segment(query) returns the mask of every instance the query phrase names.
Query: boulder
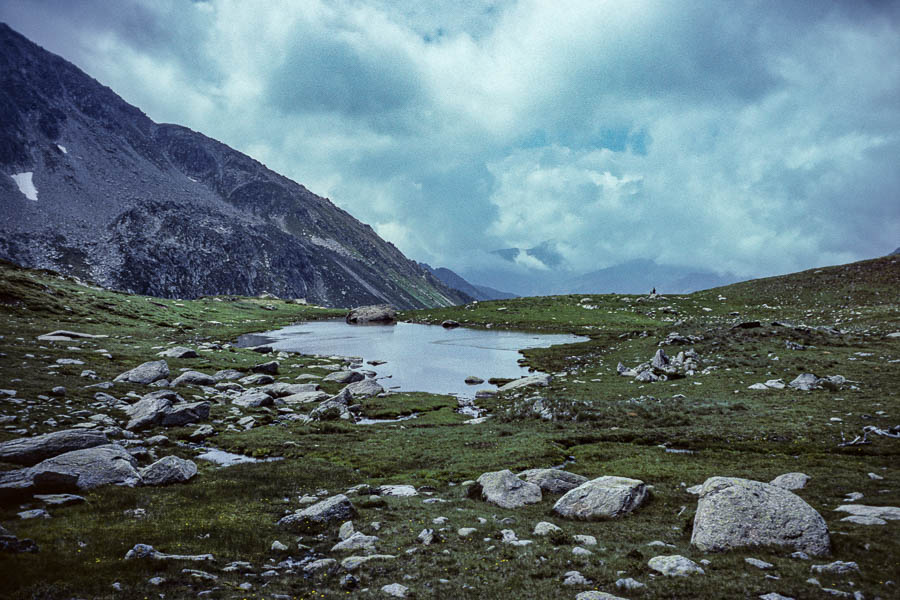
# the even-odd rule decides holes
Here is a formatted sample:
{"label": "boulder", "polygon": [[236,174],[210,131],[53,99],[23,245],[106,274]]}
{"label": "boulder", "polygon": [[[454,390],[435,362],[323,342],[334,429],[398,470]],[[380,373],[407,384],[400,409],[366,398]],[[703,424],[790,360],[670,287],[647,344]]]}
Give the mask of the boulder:
{"label": "boulder", "polygon": [[340,393],[324,401],[318,406],[310,412],[309,417],[313,420],[323,421],[340,419],[349,420],[353,420],[348,408],[350,401],[353,399],[346,387]]}
{"label": "boulder", "polygon": [[777,477],[770,482],[771,485],[777,486],[789,490],[795,490],[804,488],[810,477],[805,474],[797,472],[783,474]]}
{"label": "boulder", "polygon": [[460,323],[457,321],[449,319],[445,320],[441,323],[441,327],[448,329],[452,329],[460,327]]}
{"label": "boulder", "polygon": [[694,520],[691,544],[702,551],[723,551],[742,547],[775,545],[791,547],[811,555],[827,555],[830,551],[830,538],[826,523],[819,513],[791,491],[770,484],[738,478],[712,477],[703,483]]}
{"label": "boulder", "polygon": [[191,348],[180,346],[176,346],[157,353],[157,356],[168,358],[182,359],[193,358],[198,358],[199,356],[197,352]]}
{"label": "boulder", "polygon": [[320,524],[338,520],[343,521],[351,519],[356,512],[354,507],[346,495],[338,494],[327,499],[316,503],[304,509],[298,511],[281,519],[278,524],[282,526],[292,526],[312,523]]}
{"label": "boulder", "polygon": [[396,310],[392,306],[385,304],[380,305],[374,305],[355,308],[349,311],[345,319],[348,324],[364,324],[368,323],[391,324],[396,323]]}
{"label": "boulder", "polygon": [[705,574],[703,569],[694,562],[684,556],[676,555],[658,556],[653,558],[648,561],[648,566],[652,569],[666,576],[689,576],[693,574]]}
{"label": "boulder", "polygon": [[218,381],[212,376],[196,371],[189,370],[184,372],[172,381],[171,385],[175,387],[183,385],[193,385],[214,386]]}
{"label": "boulder", "polygon": [[296,384],[281,382],[275,382],[260,387],[258,390],[263,392],[274,398],[282,398],[297,394],[315,392],[319,391],[319,385],[314,383]]}
{"label": "boulder", "polygon": [[532,469],[521,472],[518,476],[526,481],[538,485],[543,491],[555,494],[562,494],[587,482],[589,478],[559,469],[551,469]]}
{"label": "boulder", "polygon": [[367,536],[360,532],[355,532],[347,538],[334,545],[331,549],[332,552],[341,551],[355,551],[362,550],[366,553],[374,553],[375,549],[375,543],[380,539],[376,536]]}
{"label": "boulder", "polygon": [[152,427],[159,424],[168,409],[172,404],[172,400],[170,396],[162,395],[149,394],[138,402],[125,408],[125,412],[130,418],[125,428],[130,431],[136,431]]}
{"label": "boulder", "polygon": [[165,360],[154,361],[146,362],[128,371],[122,373],[113,379],[116,382],[125,382],[143,384],[149,384],[159,380],[166,379],[170,374],[169,368]]}
{"label": "boulder", "polygon": [[552,523],[544,521],[541,521],[536,524],[533,530],[532,534],[543,536],[548,535],[554,532],[560,532],[563,530],[561,528]]}
{"label": "boulder", "polygon": [[586,482],[568,492],[557,501],[553,508],[554,512],[564,517],[576,519],[588,520],[620,517],[634,511],[649,497],[649,490],[641,480],[612,476],[604,476]]}
{"label": "boulder", "polygon": [[338,371],[330,374],[324,377],[322,381],[330,382],[334,382],[343,384],[347,384],[361,381],[365,379],[364,375],[356,371],[346,370],[344,371]]}
{"label": "boulder", "polygon": [[481,487],[481,495],[484,500],[504,508],[516,508],[526,505],[540,502],[542,498],[541,488],[536,484],[527,482],[517,477],[509,470],[483,473],[476,481]]}
{"label": "boulder", "polygon": [[232,400],[232,403],[243,408],[256,408],[266,406],[272,406],[274,402],[273,398],[268,394],[263,391],[256,389],[248,390],[243,392]]}
{"label": "boulder", "polygon": [[174,456],[167,456],[160,459],[139,471],[144,485],[166,485],[174,483],[181,483],[187,481],[197,474],[198,470],[197,466],[193,461],[187,460]]}
{"label": "boulder", "polygon": [[294,394],[281,398],[281,401],[288,405],[297,404],[305,404],[313,402],[320,402],[329,398],[330,396],[326,392],[320,391],[314,391],[310,392],[303,392]]}
{"label": "boulder", "polygon": [[52,476],[77,476],[77,488],[83,490],[109,484],[133,486],[141,482],[140,473],[135,469],[136,459],[121,446],[110,444],[87,449],[75,450],[46,460],[28,469],[36,479],[40,474],[52,474]]}
{"label": "boulder", "polygon": [[251,369],[252,373],[274,375],[278,374],[280,365],[277,361],[268,361],[270,362],[262,363],[252,366]]}
{"label": "boulder", "polygon": [[345,388],[353,398],[368,398],[380,394],[384,392],[384,388],[372,379],[367,379],[347,385]]}
{"label": "boulder", "polygon": [[547,387],[552,379],[550,375],[543,374],[541,375],[533,375],[520,378],[512,381],[498,388],[500,392],[505,392],[517,390],[527,387]]}
{"label": "boulder", "polygon": [[201,402],[176,404],[169,407],[163,412],[160,422],[162,426],[166,427],[181,426],[198,422],[208,418],[210,411],[210,403],[203,401]]}
{"label": "boulder", "polygon": [[0,461],[21,465],[30,466],[52,457],[70,451],[94,447],[109,443],[106,434],[100,431],[77,429],[69,429],[26,438],[19,438],[0,443]]}
{"label": "boulder", "polygon": [[798,376],[788,384],[789,387],[800,390],[807,391],[819,388],[819,379],[816,375],[809,373],[805,373]]}

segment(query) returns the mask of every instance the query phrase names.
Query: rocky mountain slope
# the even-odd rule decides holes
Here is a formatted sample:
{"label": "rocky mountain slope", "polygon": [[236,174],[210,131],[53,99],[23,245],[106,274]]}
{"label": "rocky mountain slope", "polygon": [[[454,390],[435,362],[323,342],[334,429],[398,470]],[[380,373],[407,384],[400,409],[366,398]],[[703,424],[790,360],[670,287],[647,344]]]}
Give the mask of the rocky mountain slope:
{"label": "rocky mountain slope", "polygon": [[443,267],[434,268],[425,263],[420,263],[421,266],[431,273],[446,285],[463,293],[468,295],[477,300],[495,300],[508,299],[517,297],[516,295],[498,290],[488,286],[478,285],[471,283],[450,269]]}
{"label": "rocky mountain slope", "polygon": [[445,306],[466,301],[468,297],[448,287],[339,207],[232,148],[182,126],[156,123],[70,63],[39,47],[0,23],[0,182],[0,256],[23,265],[52,269],[92,280],[107,287],[162,297],[195,297],[212,294],[256,295],[264,291],[283,297],[301,297],[319,305],[342,306],[388,302],[401,307]]}

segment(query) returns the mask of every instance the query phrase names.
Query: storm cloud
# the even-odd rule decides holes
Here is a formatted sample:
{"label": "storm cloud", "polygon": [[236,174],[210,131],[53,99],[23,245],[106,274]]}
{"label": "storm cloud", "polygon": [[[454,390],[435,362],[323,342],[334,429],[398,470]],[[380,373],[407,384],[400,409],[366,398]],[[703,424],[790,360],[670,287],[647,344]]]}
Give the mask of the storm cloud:
{"label": "storm cloud", "polygon": [[570,270],[589,271],[637,258],[747,276],[765,275],[879,256],[900,246],[900,4],[888,2],[685,3],[656,1],[610,2],[591,0],[418,3],[381,0],[249,2],[233,1],[77,2],[32,0],[0,4],[0,18],[44,47],[67,58],[158,121],[180,123],[225,142],[336,202],[413,258],[464,272],[485,262],[488,250],[552,243]]}

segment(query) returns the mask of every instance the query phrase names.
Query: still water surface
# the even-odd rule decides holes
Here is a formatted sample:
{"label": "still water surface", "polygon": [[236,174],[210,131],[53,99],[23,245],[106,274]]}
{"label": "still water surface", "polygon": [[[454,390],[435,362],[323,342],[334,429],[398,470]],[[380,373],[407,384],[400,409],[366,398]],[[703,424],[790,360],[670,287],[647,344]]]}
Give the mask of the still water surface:
{"label": "still water surface", "polygon": [[275,349],[306,354],[350,356],[362,357],[364,361],[382,360],[384,364],[374,366],[366,363],[365,368],[377,372],[376,378],[385,389],[400,391],[418,391],[472,397],[478,389],[497,389],[489,384],[467,385],[463,380],[471,374],[487,381],[490,377],[517,378],[530,373],[518,364],[519,350],[585,341],[586,337],[564,334],[540,334],[492,330],[446,329],[440,326],[403,323],[386,326],[349,325],[342,321],[319,321],[290,326],[279,330],[243,337],[238,341],[241,346],[268,344]]}

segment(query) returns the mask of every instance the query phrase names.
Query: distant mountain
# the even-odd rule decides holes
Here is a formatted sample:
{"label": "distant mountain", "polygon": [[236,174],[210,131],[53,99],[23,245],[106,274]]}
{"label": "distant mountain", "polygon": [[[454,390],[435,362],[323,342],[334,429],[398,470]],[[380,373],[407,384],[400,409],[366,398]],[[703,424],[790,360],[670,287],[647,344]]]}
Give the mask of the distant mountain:
{"label": "distant mountain", "polygon": [[65,60],[46,51],[0,23],[0,239],[0,256],[25,266],[47,268],[87,278],[107,287],[163,297],[193,297],[212,294],[257,294],[266,291],[281,297],[301,297],[329,307],[389,302],[403,308],[441,306],[468,302],[468,296],[448,287],[339,207],[222,143],[178,125],[158,124]]}
{"label": "distant mountain", "polygon": [[889,254],[892,255],[900,255],[900,248],[899,246],[896,250]]}
{"label": "distant mountain", "polygon": [[567,282],[568,293],[648,293],[655,288],[658,293],[681,294],[724,285],[737,282],[741,279],[733,276],[721,276],[711,272],[697,271],[689,268],[658,265],[654,260],[638,259],[582,275]]}
{"label": "distant mountain", "polygon": [[518,297],[514,294],[508,293],[497,290],[490,287],[472,284],[450,269],[442,267],[437,268],[433,268],[425,263],[418,263],[424,268],[429,271],[443,283],[448,286],[472,297],[477,300],[500,300]]}

